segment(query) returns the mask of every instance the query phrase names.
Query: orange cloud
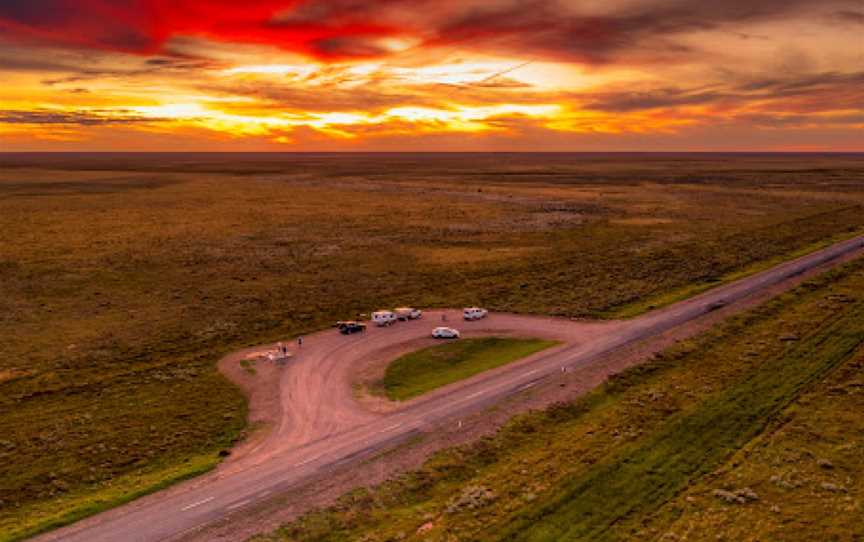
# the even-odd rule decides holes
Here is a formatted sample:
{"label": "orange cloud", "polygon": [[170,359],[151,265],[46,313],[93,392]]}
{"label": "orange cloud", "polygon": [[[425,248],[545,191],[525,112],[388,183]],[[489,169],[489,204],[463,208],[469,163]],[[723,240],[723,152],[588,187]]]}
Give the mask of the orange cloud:
{"label": "orange cloud", "polygon": [[0,4],[0,72],[6,84],[0,91],[0,130],[6,148],[42,148],[46,141],[87,145],[167,146],[229,144],[269,149],[322,147],[426,149],[430,140],[456,146],[460,138],[474,150],[508,144],[515,150],[553,144],[578,150],[597,141],[626,146],[645,141],[690,145],[717,144],[719,134],[735,132],[728,144],[737,144],[742,126],[776,146],[785,132],[797,148],[808,131],[824,146],[835,140],[846,149],[860,126],[864,78],[853,46],[860,38],[862,16],[853,0],[732,0],[717,3],[639,0],[590,5],[572,0],[267,0],[238,3],[233,0],[6,0]]}

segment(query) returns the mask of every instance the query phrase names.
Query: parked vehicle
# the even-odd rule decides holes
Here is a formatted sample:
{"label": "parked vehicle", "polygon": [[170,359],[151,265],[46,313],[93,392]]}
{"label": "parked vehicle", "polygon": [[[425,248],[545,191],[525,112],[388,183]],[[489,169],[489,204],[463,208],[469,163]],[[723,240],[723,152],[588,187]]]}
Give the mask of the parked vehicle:
{"label": "parked vehicle", "polygon": [[338,328],[341,333],[347,335],[355,333],[361,333],[366,331],[366,324],[354,321],[342,321],[338,323]]}
{"label": "parked vehicle", "polygon": [[460,338],[460,332],[454,328],[444,327],[438,327],[433,330],[432,335],[433,338],[454,339]]}
{"label": "parked vehicle", "polygon": [[707,305],[707,311],[710,312],[720,309],[724,307],[729,303],[725,300],[722,299],[711,303]]}
{"label": "parked vehicle", "polygon": [[478,320],[484,318],[488,315],[488,311],[485,309],[477,307],[469,307],[463,309],[463,317],[465,321]]}
{"label": "parked vehicle", "polygon": [[395,313],[391,311],[384,310],[382,311],[377,311],[372,313],[372,320],[377,326],[382,327],[391,325],[397,321],[397,317]]}
{"label": "parked vehicle", "polygon": [[398,319],[403,321],[407,320],[411,320],[420,319],[422,316],[422,311],[418,309],[407,307],[400,307],[393,310],[396,315]]}

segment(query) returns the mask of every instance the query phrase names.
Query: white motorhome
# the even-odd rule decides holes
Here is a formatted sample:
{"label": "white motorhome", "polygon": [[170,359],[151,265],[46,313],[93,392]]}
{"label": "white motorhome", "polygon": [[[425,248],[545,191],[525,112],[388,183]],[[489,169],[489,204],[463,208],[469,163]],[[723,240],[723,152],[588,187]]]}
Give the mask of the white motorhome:
{"label": "white motorhome", "polygon": [[395,313],[391,311],[385,310],[380,311],[372,312],[372,320],[377,326],[382,327],[391,325],[397,321],[397,317]]}
{"label": "white motorhome", "polygon": [[400,307],[393,310],[399,320],[409,320],[420,319],[422,316],[422,311],[418,309],[407,307]]}
{"label": "white motorhome", "polygon": [[485,309],[477,307],[469,307],[463,309],[463,317],[465,321],[474,320],[478,320],[486,317],[489,312]]}

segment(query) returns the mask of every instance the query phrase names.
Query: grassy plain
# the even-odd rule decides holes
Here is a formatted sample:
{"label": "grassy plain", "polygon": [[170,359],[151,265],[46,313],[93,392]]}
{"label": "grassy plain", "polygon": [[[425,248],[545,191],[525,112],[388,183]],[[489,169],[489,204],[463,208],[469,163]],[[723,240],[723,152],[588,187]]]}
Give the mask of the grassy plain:
{"label": "grassy plain", "polygon": [[[858,541],[864,537],[864,421],[864,353],[849,363],[844,364],[824,381],[810,389],[773,421],[759,437],[753,440],[712,473],[663,506],[636,537],[648,540],[696,540],[708,533],[725,540],[793,540]],[[729,490],[752,489],[760,496],[759,503],[748,506],[717,504],[714,488]]]}
{"label": "grassy plain", "polygon": [[382,379],[371,386],[371,391],[382,394],[391,400],[402,401],[416,397],[434,389],[465,379],[484,371],[518,360],[555,345],[555,341],[532,339],[485,337],[487,338],[465,339],[425,348],[402,356],[394,361],[388,366]]}
{"label": "grassy plain", "polygon": [[215,464],[219,452],[242,434],[245,415],[242,395],[216,373],[214,361],[232,349],[310,331],[379,306],[409,304],[422,307],[480,305],[499,310],[570,316],[604,316],[641,311],[688,288],[709,286],[727,276],[864,229],[864,159],[860,156],[665,155],[653,156],[557,155],[297,155],[144,155],[63,156],[57,155],[0,156],[0,539],[19,529],[58,522],[112,502]]}
{"label": "grassy plain", "polygon": [[520,416],[490,438],[436,454],[420,469],[371,490],[355,490],[329,509],[313,512],[259,540],[303,542],[418,540],[526,541],[591,540],[859,540],[864,480],[864,422],[858,409],[862,400],[860,369],[864,366],[864,258],[733,319],[700,337],[679,344],[647,363],[622,373],[594,392],[571,403]]}

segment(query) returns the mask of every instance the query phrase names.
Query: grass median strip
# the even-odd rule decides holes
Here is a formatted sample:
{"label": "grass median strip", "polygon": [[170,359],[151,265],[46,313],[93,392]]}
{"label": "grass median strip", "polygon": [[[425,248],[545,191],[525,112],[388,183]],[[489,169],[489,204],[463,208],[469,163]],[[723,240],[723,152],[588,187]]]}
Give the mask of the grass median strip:
{"label": "grass median strip", "polygon": [[387,368],[384,378],[372,385],[372,391],[393,400],[401,401],[413,398],[435,389],[470,377],[484,371],[507,364],[558,344],[554,341],[537,339],[486,337],[488,338],[464,339],[423,349],[400,357]]}

